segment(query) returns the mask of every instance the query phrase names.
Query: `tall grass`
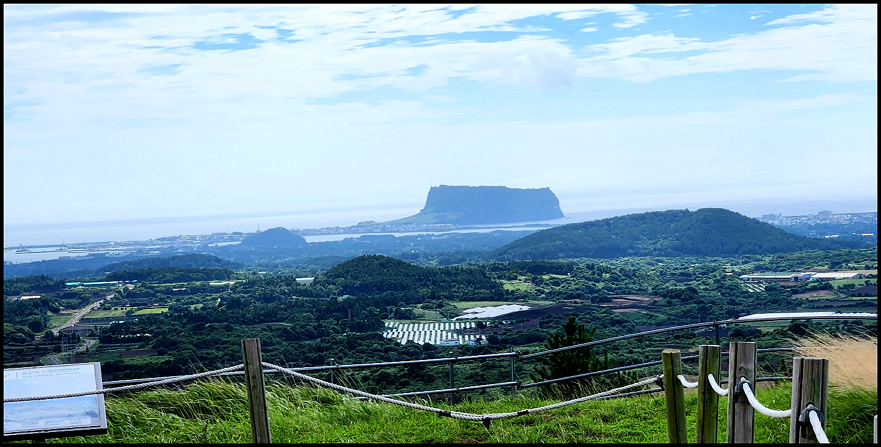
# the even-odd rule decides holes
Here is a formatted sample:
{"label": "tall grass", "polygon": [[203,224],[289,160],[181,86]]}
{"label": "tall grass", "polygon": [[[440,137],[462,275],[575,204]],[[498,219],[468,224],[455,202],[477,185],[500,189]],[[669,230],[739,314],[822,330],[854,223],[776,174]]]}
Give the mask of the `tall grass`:
{"label": "tall grass", "polygon": [[[478,422],[439,417],[435,414],[389,404],[357,400],[310,384],[273,380],[267,386],[267,401],[272,441],[276,443],[667,443],[666,404],[662,393],[605,400],[595,400],[528,415],[493,421],[488,429]],[[109,431],[105,435],[51,439],[46,442],[109,443],[251,443],[251,433],[246,391],[243,384],[215,378],[194,383],[179,391],[160,389],[105,397]],[[872,443],[872,418],[877,412],[877,342],[871,338],[823,336],[813,336],[800,340],[798,354],[828,358],[830,362],[830,383],[827,408],[826,434],[833,443]],[[531,389],[512,396],[504,396],[491,400],[465,398],[456,405],[441,402],[419,401],[434,407],[476,414],[512,412],[561,402],[561,397]],[[755,414],[755,443],[787,443],[790,421]],[[766,407],[782,410],[790,408],[791,383],[781,382],[776,385],[757,387],[756,396]],[[686,389],[685,395],[689,442],[695,442],[694,428],[697,399],[696,390]],[[719,442],[725,442],[727,399],[719,398]],[[591,394],[596,391],[585,386],[580,395]]]}
{"label": "tall grass", "polygon": [[[806,336],[796,341],[796,351],[800,356],[825,358],[829,360],[829,389],[827,399],[827,432],[832,442],[851,443],[869,443],[873,441],[871,430],[874,416],[878,414],[877,387],[877,336],[870,334],[858,335],[809,332]],[[833,441],[833,432],[838,436]]]}
{"label": "tall grass", "polygon": [[831,334],[815,332],[808,332],[807,336],[796,340],[796,351],[800,356],[825,358],[829,360],[829,385],[838,387],[877,391],[877,337],[868,334],[861,336],[846,334]]}

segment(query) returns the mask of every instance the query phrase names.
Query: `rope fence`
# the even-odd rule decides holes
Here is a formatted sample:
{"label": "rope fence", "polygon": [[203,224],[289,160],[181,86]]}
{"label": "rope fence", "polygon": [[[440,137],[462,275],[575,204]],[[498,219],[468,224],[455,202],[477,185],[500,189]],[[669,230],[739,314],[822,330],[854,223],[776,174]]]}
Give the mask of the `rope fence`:
{"label": "rope fence", "polygon": [[760,403],[751,390],[748,381],[743,384],[743,391],[752,406],[763,415],[773,418],[791,418],[791,408],[786,410],[772,410]]}
{"label": "rope fence", "polygon": [[719,373],[720,349],[715,345],[700,345],[700,371],[697,382],[689,382],[681,373],[681,360],[678,350],[664,350],[663,357],[665,374],[673,372],[678,380],[666,380],[665,384],[673,389],[666,389],[668,434],[671,443],[687,443],[684,406],[680,404],[684,388],[698,388],[698,413],[696,417],[696,438],[698,443],[715,443],[718,436],[718,396],[728,396],[727,443],[752,443],[754,435],[754,411],[775,419],[790,418],[790,443],[829,443],[824,427],[828,384],[828,359],[797,357],[793,359],[792,396],[792,408],[785,410],[773,410],[761,403],[752,389],[752,384],[761,381],[754,378],[755,364],[755,343],[732,343],[730,348],[729,377],[739,377],[739,381],[725,390],[720,387],[714,375]]}
{"label": "rope fence", "polygon": [[135,390],[181,382],[188,381],[214,376],[244,368],[244,364],[240,364],[218,370],[195,374],[187,376],[180,376],[164,380],[104,389],[79,392],[73,393],[32,397],[4,398],[3,403],[57,399],[86,396]]}
{"label": "rope fence", "polygon": [[817,411],[811,410],[808,414],[809,420],[813,431],[819,443],[829,444],[829,441],[821,424]]}
{"label": "rope fence", "polygon": [[261,366],[273,369],[296,378],[314,383],[320,386],[366,398],[423,411],[433,412],[439,415],[463,420],[478,421],[482,422],[531,414],[563,407],[610,395],[629,389],[643,386],[657,381],[657,377],[650,378],[628,385],[610,390],[579,398],[546,406],[505,413],[477,414],[450,411],[442,409],[390,398],[382,395],[373,394],[335,384],[290,370],[274,364],[263,362]]}
{"label": "rope fence", "polygon": [[[755,352],[790,351],[794,348],[756,349],[755,343],[731,343],[729,351],[723,354],[717,345],[701,345],[699,356],[680,357],[678,350],[664,350],[661,360],[526,384],[514,379],[514,361],[638,336],[720,324],[716,321],[640,333],[525,355],[514,351],[496,354],[367,364],[341,365],[289,368],[262,361],[258,339],[243,340],[242,346],[245,363],[202,373],[164,378],[136,379],[105,383],[119,386],[75,393],[30,397],[4,398],[4,403],[57,399],[131,391],[196,380],[216,376],[245,375],[255,442],[270,442],[263,381],[264,374],[277,373],[360,398],[433,413],[441,417],[482,422],[487,429],[492,421],[552,410],[584,402],[663,391],[666,395],[669,438],[671,442],[686,442],[683,388],[697,389],[699,398],[697,420],[698,442],[716,442],[718,417],[718,396],[728,397],[728,443],[753,442],[752,412],[756,411],[771,418],[790,418],[790,443],[829,442],[824,430],[828,368],[828,360],[796,357],[793,362],[793,388],[792,407],[788,410],[774,410],[762,405],[750,385],[765,380],[786,380],[790,378],[755,378]],[[544,406],[503,413],[475,414],[448,410],[405,400],[400,397],[428,394],[453,393],[510,385],[511,391],[574,379],[650,366],[663,365],[663,373],[629,384],[594,394]],[[334,383],[333,371],[382,366],[401,366],[425,363],[449,363],[451,388],[447,389],[384,395],[370,393]],[[508,358],[511,364],[511,381],[497,384],[457,387],[453,386],[453,365],[458,361],[483,359]],[[729,377],[740,377],[739,382],[723,390],[720,385],[729,381],[718,380],[721,355],[729,357]],[[681,372],[681,360],[700,360],[697,382],[689,382]],[[298,371],[330,371],[330,382],[309,376]],[[640,389],[652,383],[662,386],[660,388]],[[798,408],[804,409],[795,417]]]}

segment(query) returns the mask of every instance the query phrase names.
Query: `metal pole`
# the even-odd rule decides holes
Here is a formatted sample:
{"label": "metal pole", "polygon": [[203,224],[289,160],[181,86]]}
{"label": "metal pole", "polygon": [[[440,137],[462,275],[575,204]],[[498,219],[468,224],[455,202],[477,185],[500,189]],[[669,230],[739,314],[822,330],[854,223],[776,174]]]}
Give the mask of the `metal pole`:
{"label": "metal pole", "polygon": [[[509,358],[510,366],[510,381],[513,382],[515,381],[514,360],[513,356]],[[512,385],[511,388],[511,393],[512,397],[515,394],[516,390],[516,385]],[[510,346],[509,351],[513,353],[515,348],[511,347]]]}
{"label": "metal pole", "polygon": [[[329,375],[329,382],[333,384],[334,383],[334,378],[333,369],[331,369]],[[331,366],[335,366],[334,360],[335,359],[331,358],[329,360],[329,365]]]}
{"label": "metal pole", "polygon": [[[455,388],[454,373],[454,362],[450,362],[449,365],[450,390]],[[455,404],[456,399],[455,391],[451,396],[451,403]],[[453,357],[453,351],[449,351],[449,357]]]}
{"label": "metal pole", "polygon": [[252,432],[252,443],[271,443],[269,424],[262,367],[262,359],[260,339],[245,339],[241,343],[244,361],[245,376]]}

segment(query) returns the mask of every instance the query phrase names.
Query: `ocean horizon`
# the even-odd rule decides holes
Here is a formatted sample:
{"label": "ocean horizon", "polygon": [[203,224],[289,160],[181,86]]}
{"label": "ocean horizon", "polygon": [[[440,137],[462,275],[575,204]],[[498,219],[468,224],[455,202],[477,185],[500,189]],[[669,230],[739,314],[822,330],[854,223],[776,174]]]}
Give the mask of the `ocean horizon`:
{"label": "ocean horizon", "polygon": [[[145,241],[174,236],[240,232],[249,233],[279,227],[290,229],[311,229],[352,226],[365,221],[385,222],[417,214],[420,208],[399,208],[388,208],[331,210],[296,213],[263,213],[168,217],[64,223],[4,224],[3,242],[4,252],[24,246],[60,246],[65,245],[110,242]],[[673,209],[687,209],[695,210],[706,206],[665,206],[667,207],[618,208],[566,211],[563,218],[543,221],[515,223],[509,225],[542,224],[559,225],[601,219],[635,213]],[[717,205],[751,217],[759,217],[765,214],[781,213],[785,215],[794,215],[816,213],[825,209],[835,209],[835,205],[810,202],[798,207],[791,203],[786,206],[775,206],[776,211],[769,210],[768,203],[760,207],[741,204]],[[877,211],[877,207],[873,210],[866,210],[865,204],[860,204],[859,209],[843,209],[845,203],[840,203],[836,213]],[[488,225],[494,227],[503,225]]]}

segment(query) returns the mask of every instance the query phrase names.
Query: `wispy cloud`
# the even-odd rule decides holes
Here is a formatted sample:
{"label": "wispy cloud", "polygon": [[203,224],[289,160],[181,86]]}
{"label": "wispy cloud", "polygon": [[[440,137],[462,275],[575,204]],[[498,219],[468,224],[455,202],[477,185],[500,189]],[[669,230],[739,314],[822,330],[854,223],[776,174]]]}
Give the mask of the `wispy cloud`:
{"label": "wispy cloud", "polygon": [[[49,214],[78,212],[70,203],[92,191],[108,202],[125,203],[116,193],[138,196],[157,208],[171,196],[223,206],[225,197],[243,204],[256,194],[269,201],[330,200],[334,193],[365,202],[364,190],[383,198],[406,194],[399,182],[421,190],[426,182],[464,182],[543,186],[552,181],[574,190],[587,181],[607,188],[659,175],[673,186],[686,176],[697,188],[720,178],[736,183],[736,174],[721,171],[734,153],[765,154],[774,148],[774,160],[784,160],[802,145],[819,154],[822,139],[848,139],[861,154],[877,145],[870,109],[877,77],[877,7],[872,5],[789,6],[733,8],[723,5],[635,5],[525,4],[385,5],[379,4],[273,5],[129,4],[4,5],[4,199],[4,210],[16,202],[19,215],[33,209],[16,197],[34,197]],[[110,190],[103,178],[74,176],[68,168],[78,160],[90,160],[98,172],[118,172],[120,166],[135,166]],[[36,165],[70,189],[30,184],[27,170]],[[689,159],[688,176],[670,160]],[[534,153],[551,148],[556,156],[535,160]],[[816,123],[837,119],[843,130]],[[750,182],[771,173],[749,172]],[[750,11],[768,23],[749,22]],[[698,16],[674,21],[673,14]]]}

